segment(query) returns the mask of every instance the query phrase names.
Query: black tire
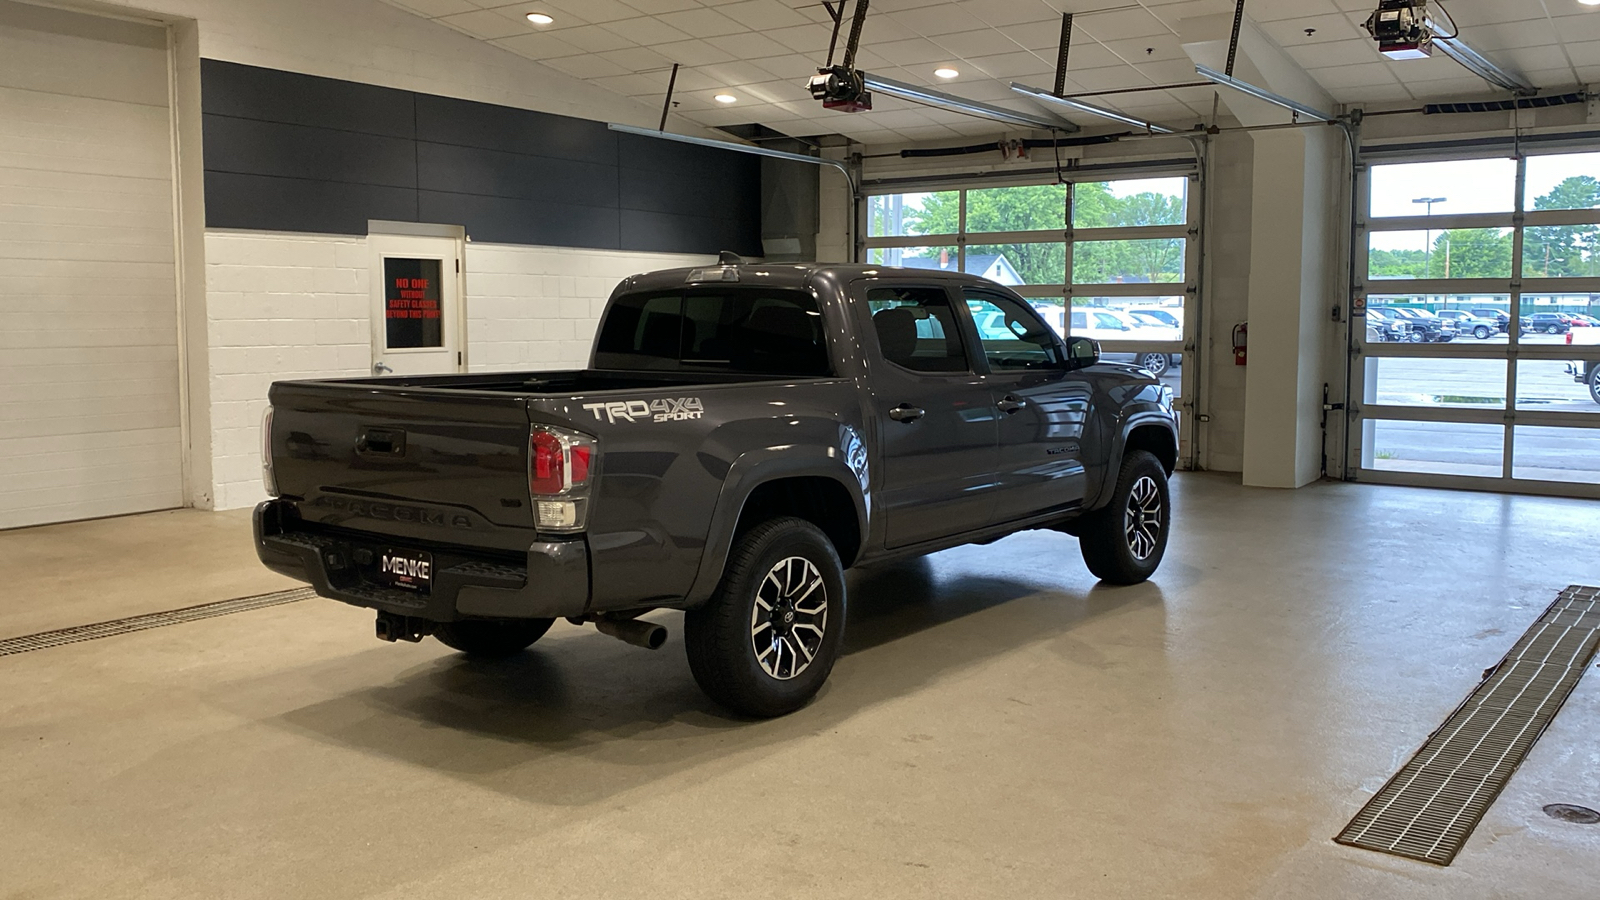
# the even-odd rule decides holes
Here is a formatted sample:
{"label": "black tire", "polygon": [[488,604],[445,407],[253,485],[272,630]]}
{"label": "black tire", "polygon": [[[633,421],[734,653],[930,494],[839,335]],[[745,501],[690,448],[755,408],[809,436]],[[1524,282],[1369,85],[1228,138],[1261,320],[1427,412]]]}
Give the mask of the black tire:
{"label": "black tire", "polygon": [[1589,362],[1588,386],[1591,397],[1597,404],[1600,404],[1600,362]]}
{"label": "black tire", "polygon": [[1108,505],[1085,516],[1080,527],[1080,548],[1085,562],[1091,573],[1106,583],[1125,585],[1141,583],[1153,575],[1164,556],[1170,524],[1170,500],[1165,470],[1155,456],[1147,451],[1137,450],[1125,454],[1112,499]]}
{"label": "black tire", "polygon": [[463,620],[439,625],[434,636],[447,646],[475,658],[491,659],[508,657],[520,652],[539,640],[553,624],[553,618],[482,620]]}
{"label": "black tire", "polygon": [[[733,546],[717,591],[705,605],[687,612],[684,623],[687,658],[695,680],[709,697],[738,714],[753,717],[777,717],[801,708],[821,689],[838,655],[845,625],[846,595],[842,566],[834,546],[815,525],[796,517],[770,519],[745,533]],[[758,643],[767,639],[765,651],[758,651]]]}
{"label": "black tire", "polygon": [[1495,331],[1487,326],[1477,326],[1473,332],[1476,338],[1480,340],[1486,340],[1495,334]]}
{"label": "black tire", "polygon": [[1139,356],[1139,365],[1158,377],[1164,376],[1170,365],[1170,360],[1168,354],[1162,353],[1146,353]]}
{"label": "black tire", "polygon": [[1407,341],[1411,343],[1419,343],[1424,342],[1425,336],[1421,331],[1413,330],[1408,333]]}
{"label": "black tire", "polygon": [[1559,333],[1559,328],[1555,325],[1551,325],[1547,327],[1546,332],[1551,335],[1555,335]]}

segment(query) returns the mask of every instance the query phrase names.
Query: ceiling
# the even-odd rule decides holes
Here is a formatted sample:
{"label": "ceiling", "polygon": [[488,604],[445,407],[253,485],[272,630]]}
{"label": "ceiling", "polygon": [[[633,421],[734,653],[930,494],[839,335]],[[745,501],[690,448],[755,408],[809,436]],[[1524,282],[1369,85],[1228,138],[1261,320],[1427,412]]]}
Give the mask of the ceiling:
{"label": "ceiling", "polygon": [[[995,134],[995,123],[878,96],[872,112],[851,114],[823,110],[803,86],[825,57],[832,23],[819,0],[527,0],[384,0],[400,8],[644,103],[661,103],[672,63],[680,63],[673,113],[708,126],[758,123],[794,135],[840,133],[867,143],[926,142]],[[1009,90],[1011,80],[1051,87],[1061,12],[1075,13],[1067,93],[1195,81],[1193,66],[1178,42],[1180,19],[1233,11],[1233,0],[872,0],[856,65],[875,74],[1037,114],[1038,107]],[[1387,102],[1484,96],[1489,87],[1447,58],[1394,62],[1381,57],[1361,26],[1376,0],[1253,0],[1246,13],[1340,102]],[[1519,71],[1546,90],[1600,82],[1600,9],[1569,0],[1451,0],[1447,5],[1467,42],[1499,64]],[[1093,101],[1151,120],[1183,127],[1211,113],[1211,87],[1104,96]],[[535,10],[552,15],[554,23],[536,27],[524,17]],[[939,65],[950,65],[962,73],[948,82],[932,75]],[[738,98],[729,105],[714,101],[718,92]]]}

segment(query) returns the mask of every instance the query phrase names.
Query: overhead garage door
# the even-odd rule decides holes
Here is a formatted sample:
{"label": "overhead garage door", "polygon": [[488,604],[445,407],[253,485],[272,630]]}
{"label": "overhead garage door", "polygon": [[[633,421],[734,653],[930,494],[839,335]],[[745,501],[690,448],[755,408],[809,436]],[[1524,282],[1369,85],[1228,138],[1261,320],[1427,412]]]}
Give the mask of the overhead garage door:
{"label": "overhead garage door", "polygon": [[166,33],[161,28],[0,0],[0,310],[0,528],[176,507],[183,503],[171,146]]}

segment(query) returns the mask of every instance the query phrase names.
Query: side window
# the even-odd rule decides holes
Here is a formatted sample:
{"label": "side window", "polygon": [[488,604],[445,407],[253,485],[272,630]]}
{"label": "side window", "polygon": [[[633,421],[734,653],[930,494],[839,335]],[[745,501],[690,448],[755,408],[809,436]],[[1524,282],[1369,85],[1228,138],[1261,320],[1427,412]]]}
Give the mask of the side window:
{"label": "side window", "polygon": [[616,298],[608,311],[597,342],[596,363],[600,369],[717,369],[742,373],[799,376],[828,375],[830,368],[822,318],[812,295],[799,291],[744,289],[693,289],[686,293],[640,294]]}
{"label": "side window", "polygon": [[1058,339],[1031,308],[1013,298],[988,293],[976,292],[969,289],[964,294],[968,306],[979,325],[979,338],[991,370],[998,371],[1056,368],[1061,367],[1063,356]]}
{"label": "side window", "polygon": [[882,356],[889,361],[910,370],[924,372],[968,372],[970,366],[960,338],[956,311],[950,304],[945,291],[934,288],[884,288],[869,288],[867,299]]}
{"label": "side window", "polygon": [[1088,328],[1086,313],[1079,311],[1073,311],[1071,315],[1071,328],[1074,334],[1080,333]]}

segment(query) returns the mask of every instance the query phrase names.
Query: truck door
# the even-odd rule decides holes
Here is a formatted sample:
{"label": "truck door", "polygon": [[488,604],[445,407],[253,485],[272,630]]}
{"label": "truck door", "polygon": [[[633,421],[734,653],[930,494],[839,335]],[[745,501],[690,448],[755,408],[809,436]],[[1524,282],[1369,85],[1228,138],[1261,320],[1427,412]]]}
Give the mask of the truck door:
{"label": "truck door", "polygon": [[1027,304],[1000,292],[964,287],[962,297],[973,318],[987,367],[991,400],[998,415],[998,463],[1000,482],[992,522],[1007,522],[1058,509],[1068,510],[1082,503],[1087,483],[1081,445],[1093,392],[1081,373],[1066,371],[1064,343]]}
{"label": "truck door", "polygon": [[956,306],[944,287],[867,287],[866,298],[879,353],[870,356],[870,396],[881,444],[881,478],[873,486],[886,515],[886,547],[897,548],[979,528],[990,521],[997,479],[997,425],[988,385],[973,367]]}

